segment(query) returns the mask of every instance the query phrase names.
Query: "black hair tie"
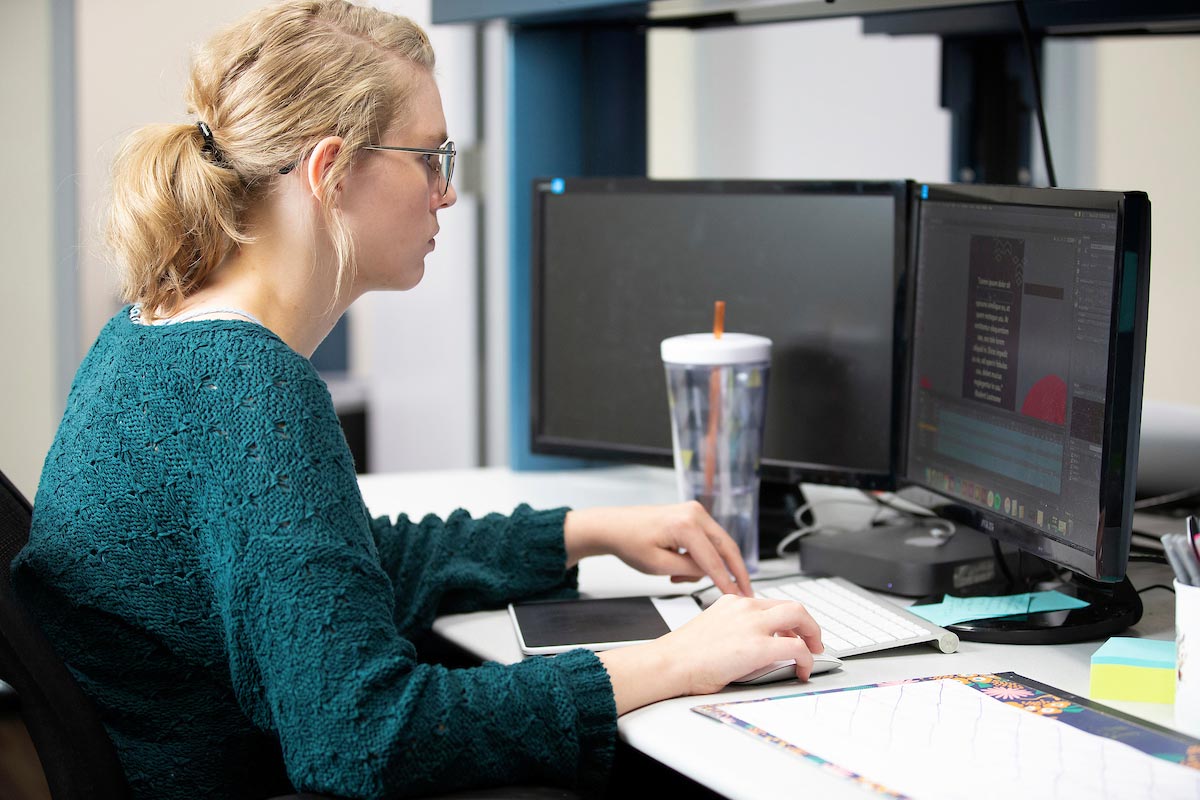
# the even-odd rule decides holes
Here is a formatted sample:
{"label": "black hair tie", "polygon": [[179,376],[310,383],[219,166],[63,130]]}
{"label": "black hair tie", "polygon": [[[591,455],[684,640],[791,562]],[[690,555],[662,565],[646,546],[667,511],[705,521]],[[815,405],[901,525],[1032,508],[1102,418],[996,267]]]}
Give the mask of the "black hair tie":
{"label": "black hair tie", "polygon": [[206,122],[200,121],[197,126],[204,140],[204,145],[200,151],[209,155],[213,163],[217,166],[225,168],[229,168],[230,165],[226,162],[222,154],[215,143],[211,129]]}

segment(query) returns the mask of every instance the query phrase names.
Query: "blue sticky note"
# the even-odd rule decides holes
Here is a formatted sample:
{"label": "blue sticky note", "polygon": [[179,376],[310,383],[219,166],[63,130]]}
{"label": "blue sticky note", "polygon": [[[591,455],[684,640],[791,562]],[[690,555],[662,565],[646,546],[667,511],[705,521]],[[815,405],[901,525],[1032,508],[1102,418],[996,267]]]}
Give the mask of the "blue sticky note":
{"label": "blue sticky note", "polygon": [[1043,591],[1029,594],[1031,599],[1029,613],[1056,611],[1087,607],[1090,603],[1056,591]]}
{"label": "blue sticky note", "polygon": [[971,614],[965,619],[981,619],[1024,614],[1029,611],[1031,598],[1027,593],[1016,595],[990,596],[963,598],[946,595],[942,604],[948,613],[959,614]]}
{"label": "blue sticky note", "polygon": [[[942,627],[958,622],[965,621],[961,616],[961,611],[957,615],[953,607],[947,608],[943,602],[934,604],[908,606],[908,610],[934,624]],[[969,615],[966,619],[970,619]]]}
{"label": "blue sticky note", "polygon": [[947,595],[941,603],[908,607],[909,611],[939,626],[943,626],[969,621],[1085,607],[1089,603],[1055,591],[1046,591],[1013,595],[960,598]]}
{"label": "blue sticky note", "polygon": [[1172,640],[1158,640],[1127,637],[1111,637],[1091,656],[1092,664],[1114,664],[1141,667],[1175,669],[1176,643]]}

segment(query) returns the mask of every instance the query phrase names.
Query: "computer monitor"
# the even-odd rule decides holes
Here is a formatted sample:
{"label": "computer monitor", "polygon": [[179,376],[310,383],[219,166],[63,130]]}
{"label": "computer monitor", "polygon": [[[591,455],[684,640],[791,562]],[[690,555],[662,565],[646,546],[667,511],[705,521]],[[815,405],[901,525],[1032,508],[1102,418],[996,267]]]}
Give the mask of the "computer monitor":
{"label": "computer monitor", "polygon": [[[894,349],[907,234],[905,182],[658,180],[632,179],[546,179],[535,182],[533,216],[531,449],[536,453],[605,458],[670,466],[671,433],[660,341],[674,335],[711,330],[714,300],[726,301],[726,329],[767,336],[773,341],[762,465],[764,544],[769,536],[771,485],[795,487],[800,480],[870,488],[892,488],[896,454],[893,387],[903,363]],[[790,514],[779,523],[794,529]]]}
{"label": "computer monitor", "polygon": [[914,185],[911,248],[911,327],[909,331],[900,494],[963,526],[970,527],[1073,572],[1072,585],[1087,593],[1090,609],[974,624],[959,629],[971,638],[1007,641],[1070,641],[1115,632],[1137,621],[1141,607],[1134,592],[1104,586],[1124,579],[1131,535],[1145,351],[1149,270],[1149,202],[1145,194],[962,185]]}

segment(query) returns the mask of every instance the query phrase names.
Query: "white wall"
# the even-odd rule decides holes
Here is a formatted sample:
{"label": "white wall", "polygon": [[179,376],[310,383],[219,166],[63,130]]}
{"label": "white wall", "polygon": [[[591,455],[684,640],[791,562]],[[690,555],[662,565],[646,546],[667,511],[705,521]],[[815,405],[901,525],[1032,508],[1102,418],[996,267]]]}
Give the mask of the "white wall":
{"label": "white wall", "polygon": [[62,405],[56,389],[56,329],[53,201],[52,124],[52,10],[50,0],[0,3],[0,108],[5,109],[5,122],[0,127],[0,152],[4,152],[7,191],[0,193],[0,241],[5,242],[0,267],[0,399],[0,468],[32,501],[44,456],[49,447]]}
{"label": "white wall", "polygon": [[[1147,191],[1152,205],[1151,292],[1144,396],[1149,400],[1200,407],[1200,369],[1196,369],[1200,334],[1193,322],[1193,305],[1200,296],[1200,258],[1192,230],[1200,216],[1200,163],[1194,151],[1200,138],[1200,106],[1195,77],[1200,74],[1200,35],[1051,40],[1045,50],[1047,123],[1058,182],[1065,187]],[[1045,176],[1039,157],[1037,175]]]}
{"label": "white wall", "polygon": [[510,129],[507,122],[509,62],[506,24],[500,20],[488,24],[485,29],[482,66],[484,102],[483,117],[480,121],[484,225],[485,237],[483,254],[485,281],[482,295],[485,308],[484,353],[484,374],[485,463],[490,466],[509,464],[509,388],[510,372],[509,301],[508,192],[509,176],[508,145]]}
{"label": "white wall", "polygon": [[[455,181],[459,199],[455,206],[439,213],[441,228],[435,252],[427,257],[425,277],[414,290],[398,293],[378,293],[362,298],[351,311],[351,360],[353,373],[366,383],[368,391],[370,470],[383,472],[474,466],[477,462],[479,427],[478,387],[481,379],[476,352],[477,324],[477,228],[478,200],[459,179]],[[429,0],[392,0],[379,6],[409,16],[427,28],[438,57],[437,75],[449,131],[460,152],[470,151],[478,141],[475,113],[475,59],[473,30],[467,26],[429,26]]]}
{"label": "white wall", "polygon": [[1146,190],[1152,203],[1151,293],[1145,388],[1147,399],[1200,405],[1200,328],[1197,324],[1196,304],[1200,299],[1200,250],[1197,246],[1195,231],[1200,215],[1200,157],[1196,156],[1200,135],[1200,36],[1105,39],[1095,43],[1094,180],[1097,188]]}
{"label": "white wall", "polygon": [[651,32],[649,49],[649,168],[653,177],[838,178],[914,178],[930,181],[945,180],[948,173],[949,117],[939,106],[940,41],[935,37],[864,36],[858,19],[836,19],[690,32],[665,29]]}

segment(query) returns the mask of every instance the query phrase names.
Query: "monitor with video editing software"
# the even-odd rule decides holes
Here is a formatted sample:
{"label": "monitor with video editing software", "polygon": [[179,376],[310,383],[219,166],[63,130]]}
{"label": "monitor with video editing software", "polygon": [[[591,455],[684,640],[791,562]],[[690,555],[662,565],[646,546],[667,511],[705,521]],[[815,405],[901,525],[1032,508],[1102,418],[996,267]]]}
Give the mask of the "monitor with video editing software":
{"label": "monitor with video editing software", "polygon": [[[870,488],[892,488],[896,460],[893,386],[903,363],[895,349],[907,231],[905,182],[758,181],[611,179],[546,179],[535,182],[533,255],[532,450],[537,453],[606,458],[670,466],[671,432],[660,343],[666,337],[711,329],[713,301],[726,301],[726,329],[770,337],[773,344],[762,466],[763,498],[777,497],[776,488],[806,481]],[[764,498],[761,517],[764,545],[769,543],[772,514]],[[793,528],[790,513],[778,523]]]}
{"label": "monitor with video editing software", "polygon": [[1146,339],[1149,272],[1149,202],[1145,194],[963,185],[922,185],[913,187],[909,329],[900,495],[960,525],[980,531],[1071,572],[1066,590],[1092,603],[1087,609],[965,624],[954,628],[962,637],[990,641],[1052,642],[1081,640],[1120,631],[1140,618],[1140,602],[1125,578],[1131,533]]}

